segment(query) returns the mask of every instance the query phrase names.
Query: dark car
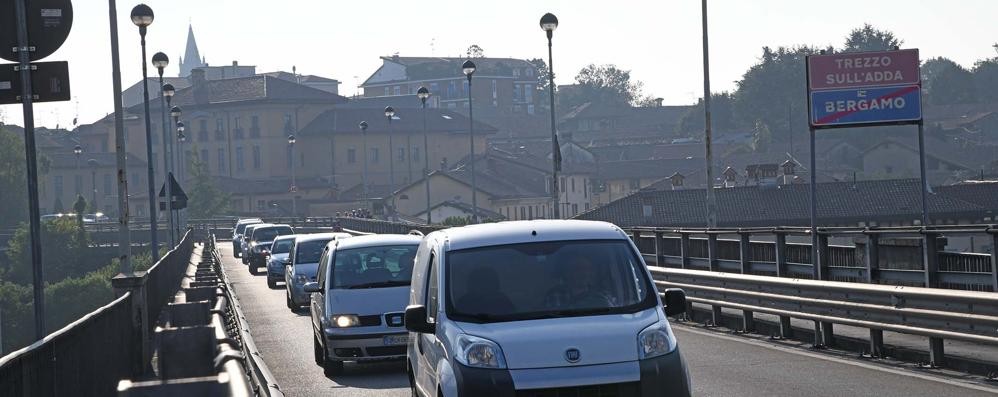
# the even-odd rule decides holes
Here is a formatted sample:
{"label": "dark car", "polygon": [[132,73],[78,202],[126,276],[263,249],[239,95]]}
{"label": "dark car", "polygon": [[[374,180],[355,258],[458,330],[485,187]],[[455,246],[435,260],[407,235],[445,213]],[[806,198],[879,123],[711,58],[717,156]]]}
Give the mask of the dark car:
{"label": "dark car", "polygon": [[295,234],[294,230],[288,225],[281,225],[270,225],[253,228],[252,234],[248,235],[247,244],[246,260],[250,273],[256,275],[258,267],[266,266],[266,259],[273,241],[279,236]]}

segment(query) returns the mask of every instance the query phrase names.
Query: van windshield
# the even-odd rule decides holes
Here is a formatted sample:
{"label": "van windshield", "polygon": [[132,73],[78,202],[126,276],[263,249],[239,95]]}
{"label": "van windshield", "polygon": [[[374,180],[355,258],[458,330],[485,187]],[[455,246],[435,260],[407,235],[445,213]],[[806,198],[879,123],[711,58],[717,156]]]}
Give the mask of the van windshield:
{"label": "van windshield", "polygon": [[267,241],[273,241],[277,236],[284,235],[294,234],[292,228],[287,226],[281,227],[270,227],[255,229],[252,236],[252,241],[258,241],[262,242]]}
{"label": "van windshield", "polygon": [[298,242],[295,248],[295,255],[294,262],[296,265],[301,264],[311,264],[318,263],[322,253],[327,244],[332,241],[332,237],[327,239],[321,239]]}
{"label": "van windshield", "polygon": [[256,224],[257,223],[246,223],[244,224],[240,224],[236,226],[236,234],[242,234],[245,229],[249,226]]}
{"label": "van windshield", "polygon": [[283,240],[275,240],[273,244],[271,251],[272,254],[280,254],[289,253],[294,241],[293,239],[285,239]]}
{"label": "van windshield", "polygon": [[447,313],[450,318],[461,321],[480,323],[605,314],[631,313],[653,307],[656,301],[652,284],[648,279],[641,262],[626,241],[614,240],[575,240],[493,246],[453,251],[447,254],[446,271]]}
{"label": "van windshield", "polygon": [[413,264],[418,245],[397,245],[393,246],[379,246],[337,250],[333,259],[330,289],[355,289],[406,286],[410,285]]}

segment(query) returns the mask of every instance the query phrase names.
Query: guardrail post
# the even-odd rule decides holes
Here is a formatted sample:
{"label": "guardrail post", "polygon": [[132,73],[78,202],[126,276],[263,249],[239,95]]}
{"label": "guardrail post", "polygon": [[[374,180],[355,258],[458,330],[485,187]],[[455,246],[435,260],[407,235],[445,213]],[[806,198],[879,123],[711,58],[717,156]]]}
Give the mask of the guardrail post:
{"label": "guardrail post", "polygon": [[685,233],[680,233],[681,262],[681,268],[685,269],[689,267],[690,249],[690,238],[689,234]]}
{"label": "guardrail post", "polygon": [[924,233],[922,244],[923,260],[925,279],[925,287],[930,288],[934,288],[938,287],[938,247],[937,243],[938,233],[933,233]]}
{"label": "guardrail post", "polygon": [[991,272],[992,292],[998,292],[998,232],[993,232],[990,235],[992,241],[991,264]]}
{"label": "guardrail post", "polygon": [[666,267],[665,258],[665,254],[664,237],[662,232],[654,232],[655,246],[655,250],[656,266],[662,267]]}
{"label": "guardrail post", "polygon": [[788,316],[779,316],[780,326],[780,332],[781,338],[785,339],[792,338],[793,334],[793,330],[791,322],[791,318]]}
{"label": "guardrail post", "polygon": [[[865,249],[866,283],[872,283],[879,278],[879,235],[875,234],[868,234]],[[882,338],[882,331],[881,333],[881,340]]]}
{"label": "guardrail post", "polygon": [[941,338],[929,337],[929,343],[930,365],[934,367],[939,367],[943,365],[945,360],[944,353],[944,340]]}
{"label": "guardrail post", "polygon": [[775,256],[777,277],[787,277],[787,266],[786,234],[781,232],[774,232],[775,240]]}
{"label": "guardrail post", "polygon": [[830,262],[828,256],[829,251],[828,246],[828,235],[824,234],[819,234],[817,239],[818,243],[817,251],[818,257],[816,258],[812,258],[812,264],[814,267],[814,276],[816,280],[829,280],[829,270],[828,266]]}
{"label": "guardrail post", "polygon": [[718,247],[717,234],[713,233],[708,233],[707,237],[708,247],[708,262],[710,271],[720,271],[718,264]]}
{"label": "guardrail post", "polygon": [[750,234],[746,232],[739,232],[740,240],[739,248],[740,254],[740,272],[743,274],[751,274],[750,239]]}
{"label": "guardrail post", "polygon": [[[130,274],[121,273],[115,276],[111,281],[116,299],[129,291],[131,295],[131,305],[133,338],[138,338],[139,345],[138,349],[140,353],[132,364],[132,374],[136,377],[144,375],[151,358],[151,351],[149,331],[151,327],[148,326],[150,320],[148,313],[145,284],[146,280],[146,271],[137,271]],[[121,341],[128,344],[134,341]]]}
{"label": "guardrail post", "polygon": [[870,353],[872,357],[881,358],[885,357],[885,354],[883,346],[883,330],[875,329],[869,329],[870,339]]}

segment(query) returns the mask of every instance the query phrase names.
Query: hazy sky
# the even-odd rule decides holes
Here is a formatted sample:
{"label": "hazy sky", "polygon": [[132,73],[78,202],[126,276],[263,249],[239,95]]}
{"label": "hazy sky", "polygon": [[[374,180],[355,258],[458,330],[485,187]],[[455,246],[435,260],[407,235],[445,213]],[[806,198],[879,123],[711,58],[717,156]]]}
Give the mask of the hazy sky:
{"label": "hazy sky", "polygon": [[[340,79],[340,93],[347,96],[382,63],[378,57],[398,52],[402,56],[460,56],[470,44],[479,44],[488,56],[528,58],[546,57],[546,41],[537,21],[544,12],[553,12],[561,21],[555,35],[554,60],[557,84],[570,83],[579,69],[590,63],[613,63],[632,72],[632,77],[645,83],[645,93],[664,98],[666,104],[691,104],[702,95],[700,0],[633,1],[547,0],[458,1],[448,0],[399,1],[311,0],[148,0],[157,15],[147,37],[149,54],[164,50],[172,59],[166,75],[177,75],[177,58],[184,48],[188,24],[192,22],[200,50],[210,65],[232,64],[255,65],[258,72],[288,70],[295,64],[299,72]],[[800,44],[841,46],[848,31],[866,22],[893,32],[904,40],[904,48],[920,47],[923,59],[944,55],[969,68],[980,58],[997,56],[992,44],[998,41],[998,0],[711,0],[709,13],[712,90],[732,90],[744,71],[758,60],[762,47]],[[74,101],[36,105],[36,124],[67,127],[78,114],[80,123],[90,123],[112,111],[108,9],[106,0],[75,0],[74,28],[63,48],[45,60],[69,60]],[[124,87],[141,79],[138,29],[129,21],[129,10],[138,2],[118,1],[118,14]],[[19,125],[22,121],[21,106],[0,105],[0,119]]]}

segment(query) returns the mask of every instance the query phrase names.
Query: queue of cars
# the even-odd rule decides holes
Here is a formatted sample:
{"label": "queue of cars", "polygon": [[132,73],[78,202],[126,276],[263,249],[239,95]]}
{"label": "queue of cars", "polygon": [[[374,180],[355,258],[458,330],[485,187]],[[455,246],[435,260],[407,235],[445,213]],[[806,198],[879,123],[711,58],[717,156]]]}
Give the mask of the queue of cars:
{"label": "queue of cars", "polygon": [[[681,290],[666,290],[660,295],[639,252],[626,234],[616,226],[601,222],[563,220],[534,220],[466,226],[433,232],[428,235],[375,235],[352,237],[344,232],[277,236],[266,250],[268,285],[274,288],[282,270],[288,305],[293,311],[308,306],[313,333],[314,359],[330,377],[344,371],[343,363],[403,359],[413,396],[613,395],[618,396],[690,395],[692,386],[687,367],[667,317],[685,312],[685,296]],[[244,228],[243,239],[252,241],[257,229],[273,227],[261,222]]]}

